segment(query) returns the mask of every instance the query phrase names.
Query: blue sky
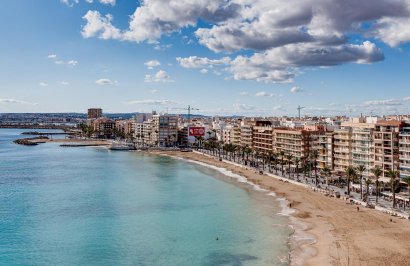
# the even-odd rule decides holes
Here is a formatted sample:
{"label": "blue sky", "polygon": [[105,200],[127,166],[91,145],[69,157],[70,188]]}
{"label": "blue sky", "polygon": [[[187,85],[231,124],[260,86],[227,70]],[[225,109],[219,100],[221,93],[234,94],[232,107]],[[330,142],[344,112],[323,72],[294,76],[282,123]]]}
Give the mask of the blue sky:
{"label": "blue sky", "polygon": [[171,1],[147,0],[141,4],[137,1],[119,0],[44,0],[40,2],[28,0],[3,0],[0,16],[3,20],[0,29],[2,40],[0,44],[0,112],[85,112],[88,107],[101,107],[107,112],[142,112],[159,111],[180,112],[172,109],[190,105],[200,109],[201,114],[296,115],[298,105],[306,107],[303,112],[307,114],[339,115],[409,113],[410,101],[409,77],[410,61],[410,0],[392,0],[354,1],[295,0],[291,1],[233,0],[187,0]]}

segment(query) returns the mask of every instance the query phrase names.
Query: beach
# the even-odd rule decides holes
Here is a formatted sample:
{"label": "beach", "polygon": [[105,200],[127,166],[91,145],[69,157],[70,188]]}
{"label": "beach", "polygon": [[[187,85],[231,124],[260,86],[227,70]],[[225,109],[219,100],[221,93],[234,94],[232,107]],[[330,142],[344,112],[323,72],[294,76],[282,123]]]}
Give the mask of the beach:
{"label": "beach", "polygon": [[296,230],[289,240],[292,246],[291,257],[292,265],[410,265],[410,221],[391,216],[378,211],[360,206],[359,212],[356,205],[352,205],[345,200],[329,197],[307,188],[282,181],[264,174],[260,174],[251,169],[237,166],[227,162],[220,161],[215,158],[193,152],[159,151],[154,153],[195,161],[223,168],[245,177],[248,181],[276,194],[277,198],[284,198],[294,211],[289,218],[291,226]]}

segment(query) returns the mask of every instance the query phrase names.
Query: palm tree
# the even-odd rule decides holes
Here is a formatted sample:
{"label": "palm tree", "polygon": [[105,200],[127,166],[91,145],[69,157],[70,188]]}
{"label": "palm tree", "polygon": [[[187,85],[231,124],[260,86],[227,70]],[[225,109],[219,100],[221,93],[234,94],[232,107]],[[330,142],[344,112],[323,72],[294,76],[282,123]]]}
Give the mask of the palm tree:
{"label": "palm tree", "polygon": [[291,168],[290,170],[292,159],[293,159],[293,155],[291,154],[287,154],[286,157],[286,159],[288,163],[288,173],[289,179],[291,174]]}
{"label": "palm tree", "polygon": [[350,182],[354,180],[356,178],[357,174],[355,168],[351,166],[350,166],[346,168],[345,173],[347,180],[347,195],[351,196],[350,195]]}
{"label": "palm tree", "polygon": [[298,181],[299,178],[299,165],[301,161],[302,160],[298,157],[296,157],[294,163],[295,161],[296,171],[296,177]]}
{"label": "palm tree", "polygon": [[369,178],[368,177],[365,181],[366,187],[366,201],[368,204],[369,196],[369,186],[372,182],[373,181]]}
{"label": "palm tree", "polygon": [[[408,187],[409,197],[409,205],[410,203],[410,177],[405,177],[401,180],[406,183]],[[405,206],[406,204],[404,201],[404,209],[405,211]]]}
{"label": "palm tree", "polygon": [[310,155],[311,159],[313,159],[314,167],[315,179],[315,183],[317,187],[318,184],[317,167],[317,160],[319,156],[319,152],[317,150],[313,150]]}
{"label": "palm tree", "polygon": [[284,151],[280,151],[279,154],[280,158],[281,158],[280,162],[281,166],[281,174],[283,177],[284,171],[284,161],[285,153]]}
{"label": "palm tree", "polygon": [[395,190],[397,189],[399,184],[398,175],[398,171],[393,170],[389,170],[388,172],[387,170],[386,176],[390,178],[390,180],[389,182],[393,198],[393,208],[397,207],[396,206],[395,194]]}
{"label": "palm tree", "polygon": [[321,171],[322,175],[325,176],[326,181],[326,185],[328,185],[328,178],[331,174],[331,169],[326,165]]}
{"label": "palm tree", "polygon": [[375,179],[376,189],[376,203],[378,203],[379,186],[379,179],[380,177],[383,173],[382,169],[378,166],[377,166],[371,170],[376,180]]}
{"label": "palm tree", "polygon": [[360,180],[360,187],[361,195],[361,199],[363,199],[363,191],[362,187],[363,179],[362,181],[363,175],[363,173],[366,169],[367,168],[363,165],[358,165],[356,169],[359,174]]}

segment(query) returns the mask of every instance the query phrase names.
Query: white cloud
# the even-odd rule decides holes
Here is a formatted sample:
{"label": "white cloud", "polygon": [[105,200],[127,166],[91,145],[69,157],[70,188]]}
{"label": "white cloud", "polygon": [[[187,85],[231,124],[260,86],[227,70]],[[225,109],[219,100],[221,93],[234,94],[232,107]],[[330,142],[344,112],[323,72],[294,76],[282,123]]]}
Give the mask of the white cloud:
{"label": "white cloud", "polygon": [[240,91],[240,96],[247,96],[250,94],[248,92],[242,91],[241,93]]}
{"label": "white cloud", "polygon": [[[149,42],[160,48],[158,41],[162,37],[189,27],[193,28],[200,44],[215,52],[239,52],[243,54],[231,59],[217,59],[199,58],[195,55],[187,58],[176,58],[182,67],[202,69],[214,65],[225,66],[235,80],[253,80],[269,83],[281,83],[292,82],[301,67],[330,67],[348,63],[361,64],[375,63],[384,59],[383,52],[370,40],[376,38],[393,47],[410,42],[410,0],[342,0],[277,0],[273,1],[259,0],[181,0],[177,1],[145,0],[140,3],[131,17],[127,28],[120,29],[113,25],[113,15],[104,15],[90,9],[84,17],[86,23],[82,30],[82,35],[86,38],[94,37],[138,42]],[[363,42],[359,45],[352,36],[357,36]],[[198,26],[198,21],[205,21],[206,27]]]}
{"label": "white cloud", "polygon": [[48,86],[48,84],[44,82],[40,82],[39,85],[40,86],[44,87]]}
{"label": "white cloud", "polygon": [[238,112],[248,111],[255,110],[256,108],[256,107],[251,105],[238,103],[234,103],[236,104],[233,104],[234,110]]}
{"label": "white cloud", "polygon": [[151,60],[146,62],[143,64],[149,68],[147,69],[153,69],[153,68],[161,65],[161,63],[157,60]]}
{"label": "white cloud", "polygon": [[203,69],[200,70],[200,73],[205,74],[209,73],[208,72],[208,69],[203,68]]}
{"label": "white cloud", "polygon": [[403,101],[410,101],[410,96],[409,97],[405,97],[404,96]]}
{"label": "white cloud", "polygon": [[111,79],[103,78],[101,79],[99,79],[94,82],[98,85],[104,86],[102,85],[111,85],[118,86],[119,84],[119,82],[117,81],[112,81]]}
{"label": "white cloud", "polygon": [[303,91],[303,89],[301,87],[295,86],[291,88],[290,91],[292,93],[298,93]]}
{"label": "white cloud", "polygon": [[169,49],[174,45],[170,44],[162,44],[156,43],[153,48],[155,50],[160,51],[164,51]]}
{"label": "white cloud", "polygon": [[273,111],[286,111],[286,110],[283,106],[279,105],[278,106],[274,106],[273,109]]}
{"label": "white cloud", "polygon": [[146,74],[144,80],[146,82],[173,82],[173,81],[166,71],[162,70],[160,70],[154,75]]}
{"label": "white cloud", "polygon": [[206,57],[203,57],[192,56],[185,58],[177,57],[176,59],[180,64],[182,67],[187,68],[200,68],[207,67],[215,65],[227,65],[232,60],[228,57],[224,57],[220,59],[210,59]]}
{"label": "white cloud", "polygon": [[75,4],[78,4],[79,2],[79,0],[60,0],[61,3],[65,4],[70,7],[71,7]]}
{"label": "white cloud", "polygon": [[264,91],[259,91],[261,92],[258,92],[254,95],[257,97],[271,97],[275,95],[272,93],[268,93]]}
{"label": "white cloud", "polygon": [[152,89],[150,92],[153,94],[157,93],[159,91],[156,89]]}
{"label": "white cloud", "polygon": [[69,82],[63,81],[61,81],[60,84],[64,86],[68,86],[69,84]]}
{"label": "white cloud", "polygon": [[177,104],[179,103],[173,100],[157,100],[147,99],[145,100],[136,100],[128,102],[128,104],[132,104],[131,105],[135,104],[152,105],[164,105]]}
{"label": "white cloud", "polygon": [[28,105],[32,105],[34,106],[39,104],[37,103],[32,103],[24,101],[13,99],[0,99],[0,104],[17,104]]}
{"label": "white cloud", "polygon": [[111,6],[115,6],[116,2],[116,0],[99,0],[100,3],[108,5],[109,3]]}
{"label": "white cloud", "polygon": [[53,60],[54,63],[58,65],[67,65],[73,67],[77,66],[79,62],[75,60],[70,60],[66,62],[64,60],[60,59],[59,60],[56,54],[50,54],[46,57],[49,59]]}
{"label": "white cloud", "polygon": [[83,26],[81,34],[85,38],[89,38],[97,36],[102,39],[121,39],[122,34],[119,29],[115,28],[111,23],[114,18],[110,15],[101,16],[101,14],[97,11],[93,11],[89,10],[83,18],[87,21],[87,25]]}
{"label": "white cloud", "polygon": [[399,101],[394,99],[388,99],[386,100],[373,100],[364,102],[364,105],[367,106],[381,106],[379,105],[388,106],[398,106],[403,104]]}
{"label": "white cloud", "polygon": [[[65,4],[70,7],[74,6],[74,5],[79,3],[81,1],[77,0],[60,0],[61,3]],[[98,0],[99,3],[107,5],[115,6],[116,2],[116,0]],[[90,4],[94,2],[93,0],[85,0],[85,2]]]}
{"label": "white cloud", "polygon": [[379,20],[377,24],[376,28],[373,33],[375,36],[392,47],[396,47],[402,44],[406,43],[410,41],[410,17],[406,17],[390,18],[386,17]]}
{"label": "white cloud", "polygon": [[75,66],[78,64],[78,61],[74,60],[69,60],[67,63],[67,65],[74,67]]}

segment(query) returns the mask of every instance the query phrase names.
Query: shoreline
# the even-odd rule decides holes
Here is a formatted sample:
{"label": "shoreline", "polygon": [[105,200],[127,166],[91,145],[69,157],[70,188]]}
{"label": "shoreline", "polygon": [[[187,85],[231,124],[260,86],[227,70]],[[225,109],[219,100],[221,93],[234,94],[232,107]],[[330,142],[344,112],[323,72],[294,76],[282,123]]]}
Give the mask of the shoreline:
{"label": "shoreline", "polygon": [[184,153],[176,151],[155,151],[150,153],[160,155],[165,155],[198,162],[225,169],[243,177],[250,183],[275,194],[278,199],[285,198],[292,206],[293,213],[286,213],[289,217],[290,224],[295,231],[288,240],[291,246],[291,265],[410,265],[410,226],[408,221],[372,209],[362,208],[357,212],[356,205],[352,205],[341,199],[331,198],[302,186],[298,186],[285,181],[280,181],[280,177],[275,178],[265,174],[261,175],[253,170],[240,167],[229,162],[220,161],[211,156],[196,152]]}
{"label": "shoreline", "polygon": [[[316,254],[316,250],[310,246],[317,241],[315,236],[307,232],[311,225],[302,221],[292,215],[297,211],[294,209],[289,207],[289,202],[286,198],[277,196],[275,192],[261,186],[250,181],[244,176],[236,173],[223,167],[219,167],[212,164],[168,154],[160,151],[157,152],[149,152],[149,153],[173,158],[179,160],[200,165],[217,171],[224,175],[233,179],[237,182],[250,186],[254,191],[265,193],[265,196],[274,197],[274,199],[277,203],[280,210],[275,214],[289,218],[288,219],[288,225],[293,231],[288,238],[289,252],[286,260],[292,265],[303,265],[305,261],[312,257]],[[195,153],[212,158],[211,156],[197,152]]]}

